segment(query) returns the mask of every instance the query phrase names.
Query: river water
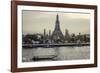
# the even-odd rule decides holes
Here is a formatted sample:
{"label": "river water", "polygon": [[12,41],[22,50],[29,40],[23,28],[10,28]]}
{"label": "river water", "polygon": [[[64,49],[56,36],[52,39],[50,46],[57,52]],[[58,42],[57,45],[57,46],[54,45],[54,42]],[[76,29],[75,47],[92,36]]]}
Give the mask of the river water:
{"label": "river water", "polygon": [[39,59],[36,61],[45,61],[60,60],[77,60],[81,59],[79,60],[84,59],[89,59],[90,57],[90,47],[88,46],[82,46],[80,47],[60,47],[46,48],[23,48],[22,51],[22,58],[23,60],[21,61],[26,62],[35,61],[33,59],[34,57]]}

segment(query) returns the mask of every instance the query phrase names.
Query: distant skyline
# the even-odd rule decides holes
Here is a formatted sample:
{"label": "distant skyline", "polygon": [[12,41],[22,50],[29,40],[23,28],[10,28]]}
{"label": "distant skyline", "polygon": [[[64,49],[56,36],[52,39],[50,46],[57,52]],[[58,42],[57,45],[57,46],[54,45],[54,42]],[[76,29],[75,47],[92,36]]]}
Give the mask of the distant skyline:
{"label": "distant skyline", "polygon": [[27,34],[42,33],[43,35],[44,29],[46,29],[46,33],[50,33],[49,32],[50,29],[52,33],[53,32],[55,27],[56,17],[57,13],[59,15],[60,27],[61,30],[64,35],[65,35],[65,30],[66,28],[69,32],[69,34],[75,33],[73,34],[78,34],[79,32],[83,34],[89,34],[90,32],[90,14],[82,13],[73,13],[69,12],[71,13],[56,12],[45,12],[35,11],[31,11],[23,10],[22,12],[22,16],[23,30],[23,34]]}

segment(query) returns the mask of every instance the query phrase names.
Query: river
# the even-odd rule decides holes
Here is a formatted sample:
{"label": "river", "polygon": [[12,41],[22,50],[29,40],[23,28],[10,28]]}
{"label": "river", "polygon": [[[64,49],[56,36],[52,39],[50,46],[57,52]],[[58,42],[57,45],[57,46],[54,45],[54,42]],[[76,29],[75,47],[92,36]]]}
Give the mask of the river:
{"label": "river", "polygon": [[[51,61],[56,60],[54,61],[59,60],[77,60],[81,59],[79,60],[84,59],[89,59],[90,57],[90,46],[83,46],[79,47],[60,47],[46,48],[41,48],[43,47],[39,48],[23,48],[22,51],[22,58],[23,60],[21,61],[25,62],[38,61]],[[36,58],[35,60],[33,59]]]}

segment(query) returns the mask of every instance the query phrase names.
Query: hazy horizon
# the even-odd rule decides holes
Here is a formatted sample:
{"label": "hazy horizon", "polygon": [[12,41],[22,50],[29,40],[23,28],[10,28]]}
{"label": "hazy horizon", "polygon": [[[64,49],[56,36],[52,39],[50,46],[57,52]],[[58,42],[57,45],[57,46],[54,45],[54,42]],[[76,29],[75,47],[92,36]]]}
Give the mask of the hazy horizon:
{"label": "hazy horizon", "polygon": [[46,31],[48,34],[50,29],[52,33],[53,32],[55,27],[56,17],[57,13],[59,15],[60,27],[61,30],[64,35],[65,33],[66,28],[69,32],[69,34],[73,34],[72,33],[76,34],[80,33],[85,34],[89,34],[90,32],[90,14],[82,13],[71,13],[55,12],[45,12],[35,11],[31,11],[23,10],[22,13],[22,20],[23,26],[22,28],[23,34],[28,34],[41,33],[43,34],[45,28],[46,30]]}

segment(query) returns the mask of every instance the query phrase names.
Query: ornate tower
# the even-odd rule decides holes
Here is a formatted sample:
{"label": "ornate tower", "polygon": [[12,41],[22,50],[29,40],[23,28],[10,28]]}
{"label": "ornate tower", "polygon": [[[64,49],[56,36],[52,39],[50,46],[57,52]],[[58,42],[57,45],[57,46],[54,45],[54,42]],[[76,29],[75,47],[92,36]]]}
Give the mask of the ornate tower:
{"label": "ornate tower", "polygon": [[69,34],[67,29],[65,29],[65,40],[69,40],[70,38]]}
{"label": "ornate tower", "polygon": [[46,29],[44,29],[43,41],[44,44],[46,41]]}
{"label": "ornate tower", "polygon": [[60,26],[59,17],[57,13],[56,19],[55,28],[52,34],[52,39],[55,40],[55,41],[60,39],[61,41],[64,37],[61,31]]}

